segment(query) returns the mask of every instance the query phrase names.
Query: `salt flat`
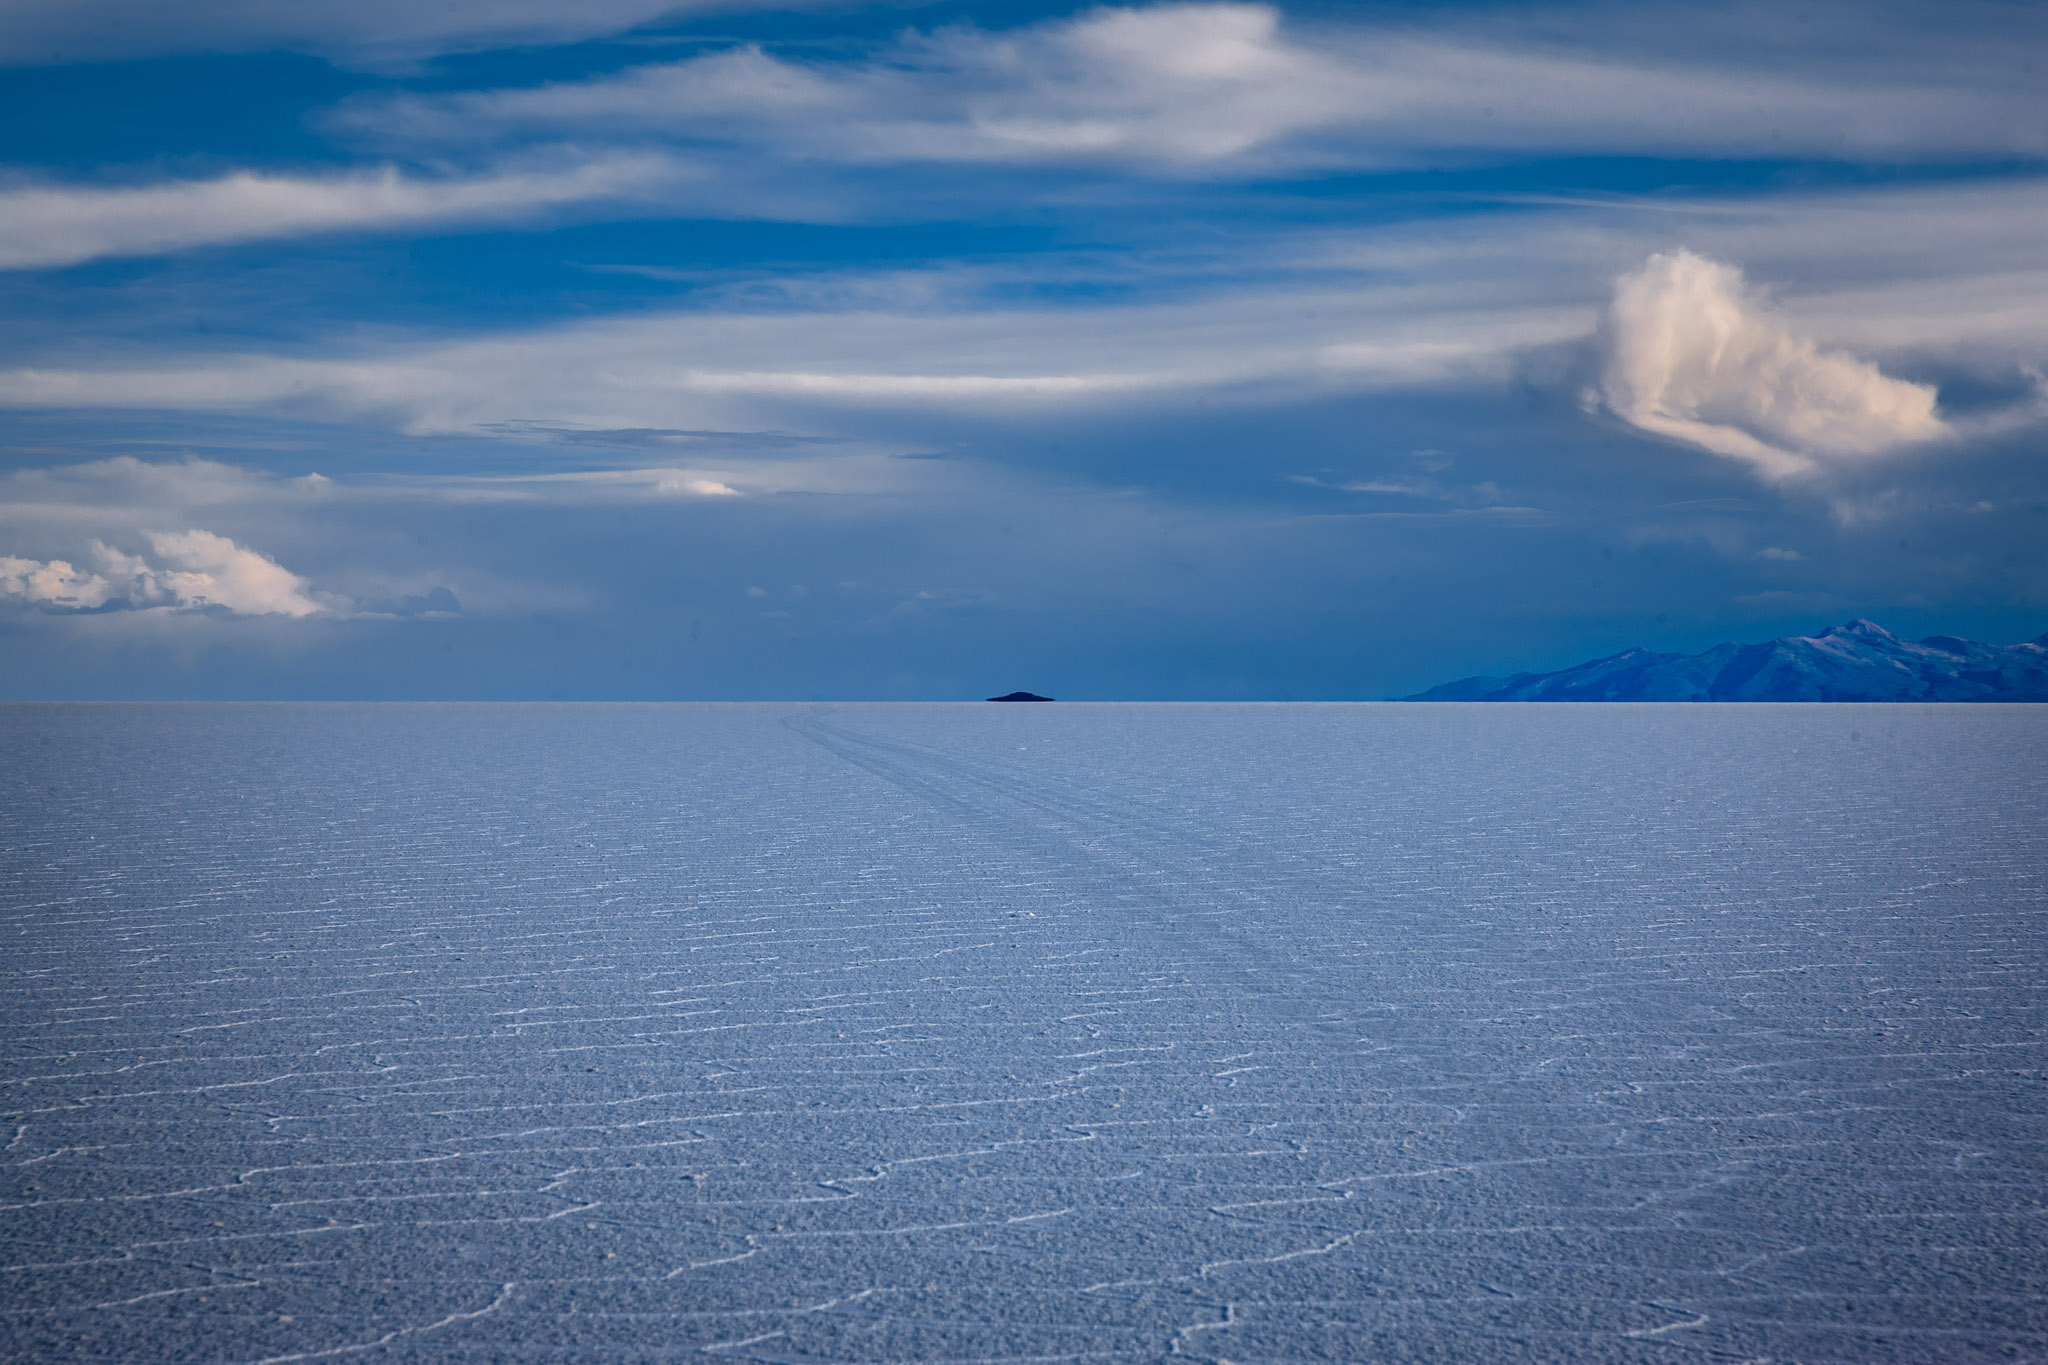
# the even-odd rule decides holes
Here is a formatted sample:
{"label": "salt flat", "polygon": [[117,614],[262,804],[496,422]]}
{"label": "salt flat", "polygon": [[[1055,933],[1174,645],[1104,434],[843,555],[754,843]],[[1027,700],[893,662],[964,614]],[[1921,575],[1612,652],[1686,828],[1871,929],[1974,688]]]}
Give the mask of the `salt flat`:
{"label": "salt flat", "polygon": [[2048,1357],[2048,707],[1077,705],[0,707],[0,1347],[19,1360],[299,1361],[324,1359],[1157,1360],[1961,1361]]}

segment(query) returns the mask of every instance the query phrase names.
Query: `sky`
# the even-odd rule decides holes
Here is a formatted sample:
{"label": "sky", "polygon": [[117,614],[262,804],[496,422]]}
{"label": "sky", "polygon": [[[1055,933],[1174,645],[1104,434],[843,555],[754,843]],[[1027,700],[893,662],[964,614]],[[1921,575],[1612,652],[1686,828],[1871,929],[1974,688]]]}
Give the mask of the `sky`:
{"label": "sky", "polygon": [[0,698],[969,699],[1022,688],[1070,699],[1377,699],[1469,674],[1555,668],[1635,646],[1688,651],[1870,618],[1897,632],[2013,642],[2048,632],[2048,15],[2037,3],[1052,5],[621,0],[300,0],[11,0],[0,35]]}

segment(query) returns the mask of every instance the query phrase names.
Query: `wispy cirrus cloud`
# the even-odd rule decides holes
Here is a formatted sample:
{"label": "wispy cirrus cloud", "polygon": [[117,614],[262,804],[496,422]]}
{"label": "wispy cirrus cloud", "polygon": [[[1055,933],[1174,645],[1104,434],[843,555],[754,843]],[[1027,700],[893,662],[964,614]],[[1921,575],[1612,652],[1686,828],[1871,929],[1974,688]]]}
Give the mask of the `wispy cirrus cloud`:
{"label": "wispy cirrus cloud", "polygon": [[33,367],[0,371],[0,404],[29,408],[87,407],[216,411],[282,411],[391,426],[414,433],[478,431],[520,421],[600,428],[814,428],[803,414],[835,410],[1029,411],[1079,405],[1100,409],[1165,401],[1194,389],[1375,387],[1502,372],[1518,349],[1583,334],[1595,310],[1575,301],[1512,304],[1457,283],[1433,289],[1224,291],[1186,302],[1115,307],[964,308],[956,311],[825,310],[755,313],[706,310],[620,318],[324,358],[250,354],[164,357],[155,364],[96,368]]}
{"label": "wispy cirrus cloud", "polygon": [[670,158],[642,154],[610,156],[561,169],[500,172],[464,178],[425,178],[390,168],[325,176],[286,176],[240,172],[214,178],[129,186],[19,185],[0,189],[0,270],[64,266],[108,256],[133,255],[341,230],[384,230],[460,221],[503,220],[570,203],[642,195],[678,180],[685,172]]}
{"label": "wispy cirrus cloud", "polygon": [[[265,352],[136,351],[97,363],[41,361],[0,369],[0,404],[16,407],[286,413],[421,433],[487,432],[531,423],[586,430],[776,430],[813,436],[843,434],[841,415],[893,411],[1007,412],[1171,408],[1192,392],[1264,402],[1290,393],[1499,381],[1532,349],[1592,338],[1616,278],[1683,240],[1707,258],[1743,261],[1764,278],[1805,283],[1786,296],[1820,355],[1846,352],[1891,366],[1903,359],[2009,372],[2048,360],[2048,274],[2033,260],[2048,184],[2025,180],[1991,190],[1928,189],[1690,201],[1561,203],[1505,214],[1248,238],[1222,257],[1151,250],[1128,260],[1129,272],[1160,274],[1137,298],[1101,298],[1092,283],[1127,266],[1090,252],[1070,263],[1053,254],[992,267],[787,273],[699,290],[693,307],[494,332]],[[1699,321],[1686,308],[1728,305],[1750,322],[1775,316],[1742,292],[1687,295],[1669,281],[1629,316],[1630,354],[1643,354],[1656,327]],[[1652,422],[1691,412],[1678,386],[1614,377],[1609,405]],[[1796,435],[1794,428],[1733,423],[1795,465],[1847,436]],[[1665,341],[1705,348],[1709,340],[1672,333]]]}
{"label": "wispy cirrus cloud", "polygon": [[746,45],[588,79],[520,88],[362,100],[338,116],[342,126],[409,145],[559,137],[767,145],[816,163],[1107,163],[1261,175],[1313,165],[1401,165],[1446,155],[1551,152],[1866,159],[2048,154],[2048,138],[2024,64],[1935,62],[1936,34],[1913,70],[1874,62],[1776,72],[1744,53],[1676,60],[1662,50],[1601,41],[1610,26],[1589,21],[1570,40],[1538,33],[1512,43],[1416,21],[1286,23],[1276,7],[1247,4],[1171,4],[1137,8],[1106,7],[1005,31],[958,27],[905,35],[865,60],[805,60]]}
{"label": "wispy cirrus cloud", "polygon": [[808,8],[801,0],[583,0],[570,6],[554,0],[437,0],[429,5],[406,0],[295,0],[288,4],[250,4],[243,0],[183,0],[171,6],[153,0],[12,0],[0,10],[0,63],[32,64],[76,60],[89,54],[103,60],[194,53],[282,50],[312,52],[357,65],[392,65],[439,54],[524,44],[572,42],[628,30],[653,21],[699,14]]}
{"label": "wispy cirrus cloud", "polygon": [[[1601,24],[1512,42],[1442,23],[1289,21],[1273,6],[1224,3],[1099,8],[1000,31],[960,25],[904,34],[849,57],[800,57],[740,44],[588,78],[512,88],[366,96],[329,113],[325,126],[400,163],[314,174],[248,170],[207,178],[122,185],[0,181],[0,269],[59,267],[89,260],[323,233],[643,211],[826,222],[916,215],[919,204],[985,202],[990,188],[973,176],[1005,170],[1232,179],[1558,154],[1910,161],[2048,157],[2048,135],[2024,56],[2048,41],[2016,40],[2012,62],[1930,35],[1918,66],[1852,61],[1779,70],[1738,48],[1674,60],[1667,45],[1605,41]],[[480,42],[523,32],[545,16],[513,5],[492,29],[482,6],[458,9]],[[47,22],[57,10],[33,4],[0,17],[0,53],[14,26]],[[863,178],[891,164],[919,170],[916,186],[879,187]],[[374,26],[338,6],[312,5],[322,24]],[[132,20],[127,4],[104,0],[108,16]],[[234,6],[233,24],[264,26]]]}

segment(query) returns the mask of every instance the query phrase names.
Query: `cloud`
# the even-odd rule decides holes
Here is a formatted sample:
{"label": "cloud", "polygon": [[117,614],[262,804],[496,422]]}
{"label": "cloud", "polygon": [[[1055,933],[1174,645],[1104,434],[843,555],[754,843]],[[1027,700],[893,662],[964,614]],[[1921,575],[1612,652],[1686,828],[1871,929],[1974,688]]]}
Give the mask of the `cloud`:
{"label": "cloud", "polygon": [[[1911,159],[2048,155],[2034,88],[1999,60],[1964,62],[1934,34],[1915,46],[1923,61],[1908,73],[1875,62],[1777,67],[1738,47],[1675,62],[1667,45],[1618,45],[1591,24],[1568,40],[1496,26],[1489,42],[1447,26],[1288,21],[1271,5],[1173,4],[1099,9],[1002,31],[959,25],[901,36],[861,57],[823,60],[741,45],[587,79],[516,88],[366,97],[335,111],[329,125],[441,168],[432,176],[386,167],[315,176],[257,172],[126,186],[20,183],[0,187],[0,268],[21,269],[314,233],[514,219],[578,205],[586,215],[657,204],[694,214],[824,221],[903,214],[906,204],[985,196],[985,181],[929,175],[880,183],[874,166],[1113,167],[1181,176],[1274,176],[1320,168],[1401,165],[1538,153]],[[326,33],[336,42],[461,32],[481,41],[562,39],[679,11],[675,5],[619,0],[582,20],[540,3],[249,7],[220,1],[177,7],[180,28],[269,37]],[[27,1],[0,12],[0,58],[29,31],[65,29],[113,45],[172,26],[152,18],[165,8],[118,0]]]}
{"label": "cloud", "polygon": [[173,6],[158,0],[11,0],[0,8],[0,62],[24,64],[118,59],[198,52],[242,52],[281,49],[317,53],[357,64],[386,65],[438,54],[516,45],[570,42],[627,30],[659,19],[697,13],[804,8],[795,0],[580,0],[575,5],[546,0],[306,0],[282,4],[251,4],[244,0],[181,0]]}
{"label": "cloud", "polygon": [[67,560],[40,561],[0,555],[0,598],[59,611],[168,608],[189,609],[213,608],[239,615],[312,616],[326,609],[311,597],[306,582],[270,559],[223,536],[197,529],[172,533],[152,533],[148,537],[159,564],[94,541],[91,547],[98,571],[80,570]]}
{"label": "cloud", "polygon": [[222,536],[199,530],[155,534],[148,537],[157,554],[172,567],[171,571],[156,571],[157,580],[183,605],[219,605],[235,613],[304,616],[318,613],[323,608],[308,596],[304,581],[273,561]]}
{"label": "cloud", "polygon": [[[429,549],[409,528],[449,526],[500,507],[523,506],[548,514],[559,508],[733,501],[738,494],[823,484],[800,471],[734,472],[688,468],[590,469],[536,475],[530,450],[514,460],[515,473],[394,473],[333,480],[313,472],[296,476],[194,458],[157,462],[121,457],[0,473],[0,613],[26,608],[56,617],[101,614],[139,623],[200,613],[222,618],[331,619],[372,616],[444,618],[577,605],[583,597],[559,583],[498,574]],[[849,472],[834,469],[839,488],[850,482]]]}
{"label": "cloud", "polygon": [[937,313],[846,311],[753,314],[703,311],[609,319],[496,336],[403,346],[354,357],[307,359],[263,355],[173,356],[140,368],[0,370],[0,406],[287,412],[391,425],[415,434],[491,430],[517,421],[593,428],[806,426],[805,414],[826,410],[1043,411],[1086,404],[1100,409],[1164,402],[1193,390],[1366,388],[1503,372],[1515,348],[1581,335],[1593,318],[1585,306],[1501,307],[1483,315],[1458,306],[1431,316],[1431,298],[1331,289],[1224,295],[1182,303],[1111,308],[995,308]]}
{"label": "cloud", "polygon": [[[435,473],[386,471],[345,481],[311,473],[294,478],[193,458],[157,463],[125,457],[0,474],[0,540],[61,553],[89,544],[146,542],[169,519],[198,520],[288,541],[320,537],[306,528],[325,519],[388,515],[397,507],[422,504],[529,504],[612,506],[730,500],[787,493],[853,494],[900,488],[908,478],[891,445],[848,441],[794,441],[775,433],[714,432],[689,433],[718,443],[730,464],[560,468],[537,471],[531,445],[559,440],[561,429],[522,427],[512,432],[482,432],[529,447],[510,458],[511,469]],[[373,578],[352,594],[362,602],[396,600],[437,586],[416,578]],[[341,599],[325,591],[311,595],[332,610]]]}
{"label": "cloud", "polygon": [[1752,464],[1767,477],[1784,478],[1861,460],[1950,434],[1936,410],[1935,388],[1885,376],[1875,364],[1844,352],[1825,350],[1774,314],[1734,267],[1681,250],[1653,255],[1639,269],[1618,279],[1605,330],[1607,354],[1601,392],[1609,410],[1640,429]]}
{"label": "cloud", "polygon": [[[1851,193],[1540,203],[1355,228],[1240,232],[1223,248],[1187,242],[1170,226],[1120,252],[1097,249],[987,265],[743,276],[694,294],[693,306],[454,336],[331,335],[278,351],[207,351],[190,343],[32,357],[0,369],[0,407],[281,414],[413,432],[584,442],[667,452],[640,456],[752,494],[769,448],[831,435],[927,448],[935,438],[911,415],[1175,410],[1197,393],[1217,402],[1283,401],[1306,393],[1492,383],[1526,375],[1521,358],[1594,334],[1617,275],[1638,268],[1658,244],[1678,239],[1804,288],[1787,303],[1827,347],[1869,356],[1910,355],[1930,372],[2000,374],[2048,357],[2048,270],[2033,269],[2048,183],[2035,179],[1964,192],[1948,184]],[[1812,459],[1821,446],[1695,412],[1694,419],[1745,431],[1789,465]],[[1655,419],[1660,395],[1618,387],[1614,406]],[[1945,417],[1967,436],[1971,417],[1958,386]],[[229,475],[182,471],[178,487],[210,488]],[[1098,289],[1104,279],[1138,281],[1127,292]],[[221,525],[195,505],[190,523]],[[821,450],[818,469],[843,458]],[[2031,406],[2011,420],[2039,421]]]}
{"label": "cloud", "polygon": [[419,496],[486,501],[602,502],[744,497],[736,482],[764,491],[807,486],[801,472],[789,483],[789,468],[750,471],[751,478],[727,471],[666,467],[587,469],[539,473],[413,476],[394,486]]}
{"label": "cloud", "polygon": [[0,556],[0,599],[13,599],[64,610],[92,610],[101,608],[117,595],[117,588],[103,576],[78,570],[66,560],[38,561],[12,556]]}
{"label": "cloud", "polygon": [[1172,251],[1097,252],[1033,263],[1024,275],[937,270],[829,271],[821,278],[770,276],[761,289],[704,290],[687,310],[646,311],[464,336],[342,336],[285,351],[206,351],[188,343],[0,367],[0,407],[267,412],[396,428],[413,434],[534,430],[776,430],[793,435],[846,435],[849,428],[824,412],[1051,412],[1066,407],[1105,411],[1181,402],[1192,390],[1236,402],[1252,392],[1348,391],[1506,376],[1518,350],[1583,336],[1598,318],[1593,293],[1606,271],[1522,271],[1499,241],[1462,251],[1447,269],[1430,257],[1412,269],[1380,259],[1358,265],[1307,255],[1285,239],[1233,248],[1233,258],[1147,281],[1127,294],[1072,285],[1098,276],[1163,271]]}
{"label": "cloud", "polygon": [[63,266],[109,256],[159,253],[200,246],[350,229],[384,229],[440,222],[513,217],[562,204],[633,195],[677,178],[681,170],[672,159],[642,155],[604,157],[565,170],[512,172],[461,179],[420,179],[392,169],[327,177],[274,176],[243,172],[211,179],[126,187],[20,186],[0,190],[0,270]]}
{"label": "cloud", "polygon": [[405,594],[395,597],[372,598],[359,604],[359,608],[364,614],[403,617],[412,617],[461,614],[462,608],[460,601],[448,587],[440,585],[423,594]]}
{"label": "cloud", "polygon": [[1400,165],[1450,155],[1562,150],[1673,154],[1912,158],[2048,152],[2030,74],[2012,60],[1963,60],[1956,38],[1921,34],[1911,71],[1878,60],[1774,63],[1758,42],[1717,52],[1689,41],[1690,59],[1674,60],[1668,34],[1622,45],[1611,36],[1626,24],[1583,23],[1568,39],[1499,22],[1489,42],[1446,24],[1286,23],[1277,7],[1251,4],[1168,4],[1136,8],[1103,8],[999,32],[962,25],[906,35],[862,61],[797,59],[746,45],[584,80],[520,88],[372,99],[348,106],[341,124],[411,145],[540,136],[610,141],[648,137],[776,148],[805,162],[1112,163],[1265,175],[1311,165]]}
{"label": "cloud", "polygon": [[929,35],[910,34],[869,63],[809,63],[780,59],[754,44],[581,82],[360,104],[342,121],[413,139],[462,139],[513,131],[650,132],[745,141],[768,139],[798,144],[811,154],[858,161],[1027,161],[1130,156],[1195,161],[1231,156],[1284,134],[1360,113],[1344,65],[1278,40],[1279,14],[1268,7],[1225,4],[1100,10],[1003,34],[957,26]]}

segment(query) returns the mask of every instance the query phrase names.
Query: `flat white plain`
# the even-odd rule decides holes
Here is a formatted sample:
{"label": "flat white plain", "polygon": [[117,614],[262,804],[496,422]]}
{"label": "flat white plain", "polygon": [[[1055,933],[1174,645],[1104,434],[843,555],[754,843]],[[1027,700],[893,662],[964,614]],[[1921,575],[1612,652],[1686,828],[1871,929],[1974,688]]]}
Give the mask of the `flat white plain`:
{"label": "flat white plain", "polygon": [[2048,707],[1059,706],[276,706],[0,707],[0,1296],[0,1344],[12,1359],[1157,1359],[1984,1360],[2048,1354],[2043,1055],[2048,1039]]}

